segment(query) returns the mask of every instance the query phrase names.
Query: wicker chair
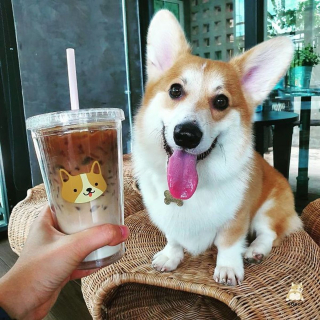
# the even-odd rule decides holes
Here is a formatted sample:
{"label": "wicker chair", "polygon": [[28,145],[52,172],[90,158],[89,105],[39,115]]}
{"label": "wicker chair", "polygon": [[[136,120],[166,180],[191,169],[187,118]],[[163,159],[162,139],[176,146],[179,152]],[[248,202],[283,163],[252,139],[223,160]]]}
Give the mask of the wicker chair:
{"label": "wicker chair", "polygon": [[[125,220],[131,231],[131,236],[126,245],[126,254],[121,260],[110,266],[101,269],[90,276],[82,279],[82,291],[87,306],[94,319],[231,319],[302,319],[306,320],[319,319],[320,301],[320,199],[308,205],[302,216],[306,231],[297,232],[286,239],[281,246],[273,249],[269,257],[259,265],[245,265],[245,279],[241,286],[229,287],[215,283],[212,278],[217,253],[214,248],[197,257],[186,255],[182,264],[174,272],[160,273],[151,268],[150,262],[153,255],[165,245],[165,238],[149,220],[138,191],[134,187],[130,165],[130,157],[124,156]],[[43,184],[28,191],[28,196],[13,209],[9,226],[9,238],[12,249],[18,254],[21,252],[30,226],[46,201],[46,197]],[[303,283],[304,303],[290,304],[285,300],[292,282]]]}

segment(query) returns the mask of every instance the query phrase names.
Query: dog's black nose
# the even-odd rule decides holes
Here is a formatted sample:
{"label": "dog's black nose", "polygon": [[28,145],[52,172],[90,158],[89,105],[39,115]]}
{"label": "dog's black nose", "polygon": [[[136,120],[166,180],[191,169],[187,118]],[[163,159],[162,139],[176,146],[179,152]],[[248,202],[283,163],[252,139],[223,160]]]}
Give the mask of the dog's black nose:
{"label": "dog's black nose", "polygon": [[198,146],[201,140],[203,134],[202,132],[196,124],[192,122],[185,122],[187,123],[180,124],[174,127],[174,140],[177,145],[184,148],[191,149],[192,149]]}
{"label": "dog's black nose", "polygon": [[91,191],[92,193],[92,188],[87,188],[86,191],[90,193]]}

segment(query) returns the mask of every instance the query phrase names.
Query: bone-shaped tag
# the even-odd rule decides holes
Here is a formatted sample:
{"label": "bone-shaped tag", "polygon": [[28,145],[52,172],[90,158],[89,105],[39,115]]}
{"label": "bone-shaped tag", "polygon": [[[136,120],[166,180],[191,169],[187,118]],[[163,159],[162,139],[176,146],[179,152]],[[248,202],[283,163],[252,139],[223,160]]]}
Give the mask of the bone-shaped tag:
{"label": "bone-shaped tag", "polygon": [[177,199],[172,196],[169,191],[170,190],[166,190],[164,193],[165,199],[164,197],[164,202],[167,206],[168,205],[173,202],[174,203],[175,203],[179,206],[183,206],[183,201],[181,199]]}

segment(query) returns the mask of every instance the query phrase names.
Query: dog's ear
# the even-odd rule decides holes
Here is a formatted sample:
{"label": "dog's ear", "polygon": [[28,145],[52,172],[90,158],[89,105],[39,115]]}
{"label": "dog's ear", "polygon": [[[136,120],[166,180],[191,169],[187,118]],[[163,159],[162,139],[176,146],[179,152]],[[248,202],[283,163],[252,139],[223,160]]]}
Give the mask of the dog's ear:
{"label": "dog's ear", "polygon": [[292,60],[294,49],[292,41],[286,37],[277,37],[268,41],[261,43],[243,54],[231,60],[230,62],[237,70],[240,76],[244,93],[247,101],[254,107],[263,102],[273,88],[285,74]]}
{"label": "dog's ear", "polygon": [[101,174],[101,170],[100,165],[98,161],[94,161],[91,168],[91,173],[100,174]]}
{"label": "dog's ear", "polygon": [[64,169],[60,169],[60,176],[62,183],[63,183],[67,182],[70,178],[70,174],[65,170]]}
{"label": "dog's ear", "polygon": [[173,14],[167,10],[161,10],[156,13],[151,22],[149,27],[147,39],[147,69],[148,81],[156,80],[167,70],[171,67],[181,54],[188,52],[190,52],[190,48],[187,42],[183,31],[179,23]]}

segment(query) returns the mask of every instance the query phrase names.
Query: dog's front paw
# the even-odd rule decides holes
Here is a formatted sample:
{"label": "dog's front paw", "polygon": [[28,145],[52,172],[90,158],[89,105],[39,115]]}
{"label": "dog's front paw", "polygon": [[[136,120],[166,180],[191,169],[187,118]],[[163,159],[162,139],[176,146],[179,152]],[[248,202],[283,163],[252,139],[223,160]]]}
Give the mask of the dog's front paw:
{"label": "dog's front paw", "polygon": [[234,286],[238,284],[240,285],[244,278],[244,270],[243,266],[233,267],[221,266],[217,265],[215,269],[214,275],[213,277],[216,282],[222,284],[232,286]]}
{"label": "dog's front paw", "polygon": [[181,258],[181,255],[175,256],[171,256],[163,250],[159,252],[153,257],[152,264],[153,268],[154,268],[158,271],[164,272],[167,271],[171,271],[175,270],[182,260],[183,256]]}
{"label": "dog's front paw", "polygon": [[261,263],[269,254],[271,250],[272,246],[272,239],[270,240],[266,237],[264,238],[260,237],[253,241],[244,254],[244,258],[246,262],[257,264]]}
{"label": "dog's front paw", "polygon": [[244,257],[245,261],[250,263],[257,264],[261,263],[265,257],[264,254],[253,251],[251,248],[249,248],[244,255]]}

